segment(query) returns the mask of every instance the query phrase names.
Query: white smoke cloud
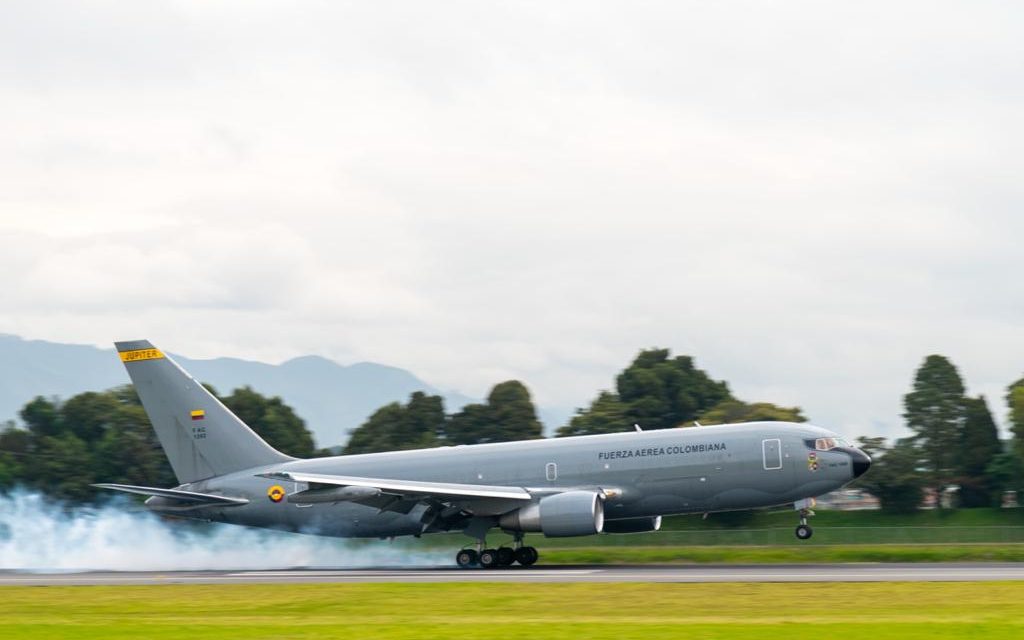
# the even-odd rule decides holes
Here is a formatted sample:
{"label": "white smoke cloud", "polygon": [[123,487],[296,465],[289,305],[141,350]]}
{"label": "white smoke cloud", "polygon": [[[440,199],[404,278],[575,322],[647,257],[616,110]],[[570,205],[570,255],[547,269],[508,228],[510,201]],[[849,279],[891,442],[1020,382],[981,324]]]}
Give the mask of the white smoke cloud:
{"label": "white smoke cloud", "polygon": [[152,513],[130,509],[127,502],[98,507],[70,507],[50,501],[38,493],[16,491],[0,498],[0,569],[27,571],[80,571],[95,570],[140,571],[280,569],[299,567],[336,568],[394,566],[433,566],[451,563],[449,554],[438,551],[411,549],[401,542],[359,542],[254,529],[222,524],[199,525],[163,521]]}

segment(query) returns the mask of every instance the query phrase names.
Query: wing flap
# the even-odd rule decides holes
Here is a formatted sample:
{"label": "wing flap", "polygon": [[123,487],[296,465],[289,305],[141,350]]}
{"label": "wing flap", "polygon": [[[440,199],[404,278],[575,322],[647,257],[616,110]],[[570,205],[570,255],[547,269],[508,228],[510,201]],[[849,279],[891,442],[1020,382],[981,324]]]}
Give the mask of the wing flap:
{"label": "wing flap", "polygon": [[520,487],[432,482],[388,479],[295,472],[275,472],[258,475],[272,479],[328,485],[375,488],[382,492],[411,497],[419,496],[445,498],[482,498],[529,501],[533,496],[525,489]]}
{"label": "wing flap", "polygon": [[100,483],[91,485],[98,488],[107,489],[147,496],[154,496],[196,504],[215,505],[227,505],[231,506],[249,504],[248,499],[193,492],[175,489],[169,489],[108,483]]}

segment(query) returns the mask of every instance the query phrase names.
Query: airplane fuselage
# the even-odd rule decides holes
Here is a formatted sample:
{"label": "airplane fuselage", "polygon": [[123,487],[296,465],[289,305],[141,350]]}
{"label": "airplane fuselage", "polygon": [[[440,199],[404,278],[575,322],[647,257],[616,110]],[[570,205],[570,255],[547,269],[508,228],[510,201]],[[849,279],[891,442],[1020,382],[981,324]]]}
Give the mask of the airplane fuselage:
{"label": "airplane fuselage", "polygon": [[[306,483],[269,479],[256,474],[280,472],[328,474],[423,481],[522,487],[539,496],[577,489],[599,491],[604,498],[605,520],[749,509],[791,504],[836,490],[856,478],[857,449],[815,450],[815,440],[837,437],[828,430],[805,424],[778,422],[755,423],[631,432],[298,460],[242,471],[182,485],[181,489],[248,499],[248,505],[226,507],[207,506],[185,509],[170,507],[159,497],[146,501],[150,508],[185,517],[339,537],[390,537],[450,530],[425,503],[412,501],[382,508],[345,500],[314,503],[291,502],[290,497],[307,489]],[[496,517],[521,505],[490,499],[470,506],[475,518]]]}

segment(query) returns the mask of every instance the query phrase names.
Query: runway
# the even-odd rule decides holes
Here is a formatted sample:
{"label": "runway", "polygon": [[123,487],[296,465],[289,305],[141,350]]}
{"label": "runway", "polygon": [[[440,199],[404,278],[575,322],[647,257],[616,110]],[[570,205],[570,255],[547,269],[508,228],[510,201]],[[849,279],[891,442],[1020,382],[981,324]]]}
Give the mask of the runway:
{"label": "runway", "polygon": [[306,569],[254,571],[200,571],[36,573],[0,571],[0,586],[225,584],[373,583],[492,582],[648,582],[671,583],[756,582],[944,582],[1024,580],[1024,564],[969,563],[907,564],[741,565],[654,565],[634,566],[556,565],[487,570],[440,567],[432,568]]}

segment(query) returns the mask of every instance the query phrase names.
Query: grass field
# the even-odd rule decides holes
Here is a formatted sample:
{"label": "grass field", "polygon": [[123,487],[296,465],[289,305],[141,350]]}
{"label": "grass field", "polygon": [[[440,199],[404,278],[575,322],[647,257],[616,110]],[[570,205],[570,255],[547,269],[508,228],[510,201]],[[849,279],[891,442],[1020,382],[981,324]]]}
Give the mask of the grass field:
{"label": "grass field", "polygon": [[[820,510],[811,520],[815,535],[808,541],[797,541],[793,532],[798,516],[791,510],[713,514],[706,520],[697,515],[665,517],[661,531],[651,533],[573,538],[545,539],[541,536],[529,536],[530,543],[542,549],[586,547],[649,547],[660,546],[683,547],[716,546],[734,547],[747,546],[789,546],[801,549],[818,546],[879,545],[978,545],[983,544],[1024,545],[1024,509],[961,509],[957,510],[923,510],[912,514],[896,515],[873,511]],[[467,541],[462,535],[433,535],[416,542],[418,547],[457,548]],[[496,533],[494,543],[502,542],[505,538]]]}
{"label": "grass field", "polygon": [[1024,544],[924,545],[849,545],[827,546],[670,546],[666,545],[638,546],[540,547],[544,564],[633,564],[656,563],[682,564],[719,563],[744,564],[779,563],[915,562],[1024,562]]}
{"label": "grass field", "polygon": [[64,587],[0,587],[0,624],[4,638],[215,638],[255,640],[273,638],[437,638],[441,637],[614,639],[623,638],[703,638],[726,639],[777,638],[870,638],[876,640],[1010,639],[1024,637],[1024,582],[986,583],[766,584],[380,584]]}
{"label": "grass field", "polygon": [[[698,516],[680,516],[665,518],[661,531],[649,534],[600,537],[600,546],[625,545],[677,545],[690,546],[787,545],[803,547],[815,545],[884,544],[943,544],[1024,543],[1024,509],[963,509],[942,511],[924,510],[906,515],[896,515],[875,511],[853,511],[819,510],[810,522],[815,531],[812,540],[798,541],[793,532],[798,516],[791,510],[713,514],[706,520]],[[553,540],[555,546],[587,545],[588,538]]]}
{"label": "grass field", "polygon": [[[891,514],[876,510],[847,511],[831,509],[818,509],[812,523],[825,527],[923,527],[946,526],[963,527],[1024,526],[1024,508],[997,509],[993,508],[969,508],[971,509],[920,510],[907,514]],[[705,520],[698,516],[676,516],[665,518],[662,530],[717,530],[738,527],[768,528],[773,527],[792,527],[795,523],[795,513],[791,508],[771,511],[755,511],[712,514]]]}

